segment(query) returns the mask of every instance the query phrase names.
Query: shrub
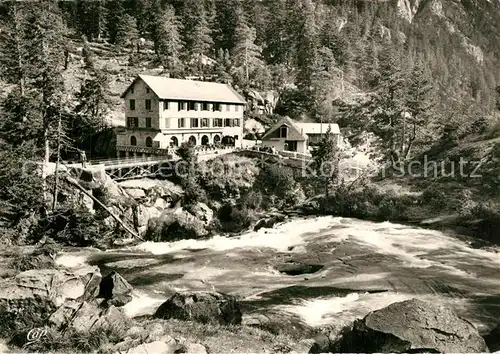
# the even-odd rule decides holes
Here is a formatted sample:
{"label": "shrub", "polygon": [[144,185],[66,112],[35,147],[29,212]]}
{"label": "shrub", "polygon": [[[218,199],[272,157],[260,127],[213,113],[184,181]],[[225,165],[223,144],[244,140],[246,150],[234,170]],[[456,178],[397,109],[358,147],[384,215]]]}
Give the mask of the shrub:
{"label": "shrub", "polygon": [[[115,326],[103,326],[105,327],[95,328],[88,332],[77,332],[71,329],[64,332],[60,332],[53,329],[47,329],[46,335],[42,336],[39,340],[29,343],[23,347],[30,352],[58,352],[91,353],[101,350],[105,350],[107,345],[118,343],[124,339],[125,333],[123,329]],[[11,343],[15,344],[12,340]]]}
{"label": "shrub", "polygon": [[194,176],[187,176],[183,181],[182,185],[184,189],[184,197],[183,199],[184,205],[188,206],[196,203],[202,201],[206,201],[206,196],[205,192],[200,185]]}
{"label": "shrub", "polygon": [[268,196],[267,202],[279,208],[288,205],[294,205],[297,201],[297,190],[300,188],[295,181],[293,176],[289,169],[274,165],[266,165],[256,179],[254,188],[258,189],[264,196]]}
{"label": "shrub", "polygon": [[45,242],[35,248],[35,250],[31,252],[22,254],[16,253],[10,263],[10,268],[15,269],[21,272],[30,270],[35,269],[48,269],[56,267],[55,260],[55,256],[58,252],[58,246],[52,239],[47,239]]}
{"label": "shrub", "polygon": [[477,202],[474,201],[472,196],[472,192],[469,190],[463,190],[460,197],[458,200],[458,203],[457,210],[460,216],[464,218],[468,218],[473,216],[474,210],[477,206]]}
{"label": "shrub", "polygon": [[487,126],[486,130],[488,138],[494,138],[500,136],[500,112],[495,112],[490,115],[487,120]]}
{"label": "shrub", "polygon": [[255,214],[249,209],[243,206],[233,206],[229,204],[225,204],[218,212],[219,226],[222,232],[238,232],[246,229],[250,227],[256,220]]}
{"label": "shrub", "polygon": [[242,206],[245,208],[249,209],[253,209],[255,210],[260,208],[263,201],[263,197],[261,193],[257,191],[252,190],[248,193],[247,193],[243,199]]}
{"label": "shrub", "polygon": [[38,224],[32,232],[31,239],[38,242],[39,235],[45,235],[50,238],[65,245],[85,247],[98,245],[103,239],[102,234],[106,231],[104,226],[85,208],[72,208],[68,209],[60,209],[55,213],[39,221]]}
{"label": "shrub", "polygon": [[447,205],[447,195],[440,186],[436,185],[431,185],[424,190],[421,197],[422,203],[436,209],[441,209]]}

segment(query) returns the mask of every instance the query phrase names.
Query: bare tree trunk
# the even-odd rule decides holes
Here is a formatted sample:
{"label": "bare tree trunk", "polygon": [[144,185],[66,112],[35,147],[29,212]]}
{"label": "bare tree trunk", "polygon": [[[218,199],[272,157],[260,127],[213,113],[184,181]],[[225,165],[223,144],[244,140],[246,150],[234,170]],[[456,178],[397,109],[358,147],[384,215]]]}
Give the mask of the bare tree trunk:
{"label": "bare tree trunk", "polygon": [[99,200],[86,190],[74,179],[68,176],[66,179],[69,183],[75,186],[79,189],[86,195],[91,198],[91,199],[105,210],[111,216],[129,233],[134,237],[139,239],[142,240],[142,239],[138,234],[133,231],[116,215]]}
{"label": "bare tree trunk", "polygon": [[245,46],[245,64],[246,78],[247,84],[249,80],[249,76],[248,59],[248,46]]}
{"label": "bare tree trunk", "polygon": [[59,178],[59,167],[60,157],[61,135],[61,129],[62,131],[61,122],[61,113],[59,113],[58,128],[57,149],[57,157],[55,171],[55,178],[54,189],[53,198],[52,211],[54,212],[57,206],[57,201]]}
{"label": "bare tree trunk", "polygon": [[[14,16],[14,20],[15,32],[14,36],[15,36],[16,47],[17,53],[18,65],[20,72],[19,83],[20,93],[21,97],[24,97],[25,93],[25,82],[23,66],[22,59],[21,47],[20,42],[21,44],[21,40],[19,37],[19,23],[17,15],[18,15],[16,2],[15,1],[13,6]],[[27,120],[24,116],[23,121]]]}
{"label": "bare tree trunk", "polygon": [[405,153],[406,147],[405,148],[406,142],[406,117],[405,113],[403,113],[403,124],[402,129],[401,146],[400,150],[402,156],[405,157]]}
{"label": "bare tree trunk", "polygon": [[416,123],[413,123],[413,131],[410,136],[408,144],[405,151],[404,152],[404,156],[403,154],[404,159],[407,159],[410,154],[411,149],[416,138],[416,131],[417,127]]}

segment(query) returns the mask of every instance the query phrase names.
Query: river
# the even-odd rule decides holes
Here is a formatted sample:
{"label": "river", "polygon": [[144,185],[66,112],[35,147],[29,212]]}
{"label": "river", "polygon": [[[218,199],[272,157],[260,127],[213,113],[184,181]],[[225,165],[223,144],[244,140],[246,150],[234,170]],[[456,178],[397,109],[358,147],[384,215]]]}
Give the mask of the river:
{"label": "river", "polygon": [[[126,249],[103,252],[87,250],[67,251],[57,259],[58,263],[71,267],[86,263],[99,265],[103,273],[112,270],[119,271],[134,287],[134,300],[125,306],[126,313],[132,317],[151,313],[175,291],[190,290],[215,290],[239,296],[244,308],[244,321],[250,321],[256,316],[287,316],[312,327],[331,326],[342,326],[369,312],[406,299],[417,298],[445,304],[473,323],[483,334],[497,324],[500,316],[500,249],[474,249],[465,240],[437,231],[390,223],[374,223],[360,220],[327,216],[291,219],[270,229],[247,232],[238,237],[216,236],[207,240],[187,240],[169,243],[146,242]],[[310,274],[300,274],[302,270]]]}

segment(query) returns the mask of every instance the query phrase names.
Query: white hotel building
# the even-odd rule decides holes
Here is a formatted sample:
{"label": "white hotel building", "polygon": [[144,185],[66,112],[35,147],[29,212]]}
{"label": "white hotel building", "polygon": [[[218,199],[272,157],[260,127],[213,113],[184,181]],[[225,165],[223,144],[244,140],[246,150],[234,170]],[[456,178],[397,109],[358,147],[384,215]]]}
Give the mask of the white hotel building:
{"label": "white hotel building", "polygon": [[246,103],[243,97],[228,85],[216,83],[174,79],[163,77],[139,75],[130,85],[121,96],[125,103],[126,126],[117,135],[117,144],[116,149],[119,157],[162,155],[168,153],[168,149],[179,145],[184,142],[190,142],[194,145],[229,145],[237,147],[241,147],[243,136],[243,114]]}

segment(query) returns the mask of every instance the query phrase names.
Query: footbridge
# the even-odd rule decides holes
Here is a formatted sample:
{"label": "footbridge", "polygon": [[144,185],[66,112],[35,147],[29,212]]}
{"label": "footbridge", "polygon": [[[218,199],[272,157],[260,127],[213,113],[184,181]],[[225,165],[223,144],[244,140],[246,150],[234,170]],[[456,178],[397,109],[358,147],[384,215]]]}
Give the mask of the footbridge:
{"label": "footbridge", "polygon": [[[176,174],[180,159],[177,155],[163,155],[165,156],[141,157],[117,158],[111,159],[92,159],[87,162],[86,168],[104,170],[108,176],[117,181],[132,179],[151,177],[160,177],[169,178]],[[258,163],[262,168],[266,165],[279,165],[290,169],[293,174],[297,176],[304,176],[304,173],[312,173],[312,157],[309,155],[291,152],[285,152],[273,153],[251,149],[222,148],[224,149],[212,149],[197,151],[198,161],[207,161],[228,154],[235,154],[251,158],[258,159]],[[349,175],[359,175],[361,169],[349,163],[341,167],[349,169]],[[74,163],[65,165],[69,168],[82,168],[82,163]]]}
{"label": "footbridge", "polygon": [[[161,176],[168,177],[172,176],[180,159],[177,155],[169,155],[146,157],[137,157],[105,159],[91,159],[86,162],[85,168],[105,170],[106,174],[114,180],[119,181],[129,179],[133,179],[149,177],[156,177]],[[232,148],[227,148],[223,149],[217,149],[197,151],[198,161],[205,161],[213,159],[226,154],[234,153],[236,149]],[[66,168],[82,168],[82,163],[73,163],[71,164],[66,164]]]}

